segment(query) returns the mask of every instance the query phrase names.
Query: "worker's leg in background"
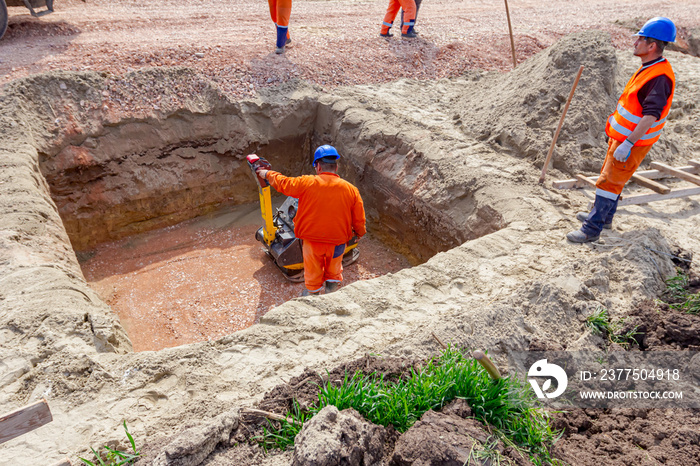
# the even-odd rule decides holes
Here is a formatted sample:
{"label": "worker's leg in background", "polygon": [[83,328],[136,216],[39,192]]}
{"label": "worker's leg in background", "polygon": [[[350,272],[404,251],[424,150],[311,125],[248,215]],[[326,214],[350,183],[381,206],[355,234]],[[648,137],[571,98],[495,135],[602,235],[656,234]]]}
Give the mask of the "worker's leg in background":
{"label": "worker's leg in background", "polygon": [[389,4],[381,28],[380,35],[387,36],[395,18],[398,12],[401,7],[399,0],[389,0]]}
{"label": "worker's leg in background", "polygon": [[320,292],[324,284],[324,271],[327,261],[327,257],[332,256],[334,246],[329,244],[316,242],[307,240],[303,240],[302,245],[305,285],[307,290],[312,293],[316,293]]}
{"label": "worker's leg in background", "polygon": [[605,224],[611,224],[614,216],[622,189],[637,169],[652,146],[634,146],[629,157],[625,162],[618,162],[614,157],[614,152],[621,143],[610,138],[607,154],[598,180],[596,184],[596,196],[593,207],[586,220],[581,227],[581,232],[589,238],[594,238],[599,236]]}
{"label": "worker's leg in background", "polygon": [[[415,18],[414,19],[414,24],[416,20],[417,22],[417,15],[419,11],[422,0],[415,0],[416,10]],[[405,22],[406,22],[405,17],[404,19],[405,13],[403,9],[401,12],[401,26],[402,30]],[[417,35],[417,31],[414,30],[414,31]]]}
{"label": "worker's leg in background", "polygon": [[417,11],[416,4],[414,0],[399,0],[401,7],[403,11],[402,16],[402,24],[401,28],[402,36],[415,37],[415,33],[413,32],[413,28],[415,24],[415,19]]}
{"label": "worker's leg in background", "polygon": [[289,27],[290,15],[291,17],[292,0],[268,0],[271,16],[273,21],[276,25],[277,31],[276,47],[283,50],[288,40],[290,40]]}
{"label": "worker's leg in background", "polygon": [[339,288],[343,279],[342,274],[343,270],[342,261],[345,250],[346,244],[342,244],[333,247],[333,250],[330,256],[325,256],[324,273],[325,291],[328,293],[335,291]]}

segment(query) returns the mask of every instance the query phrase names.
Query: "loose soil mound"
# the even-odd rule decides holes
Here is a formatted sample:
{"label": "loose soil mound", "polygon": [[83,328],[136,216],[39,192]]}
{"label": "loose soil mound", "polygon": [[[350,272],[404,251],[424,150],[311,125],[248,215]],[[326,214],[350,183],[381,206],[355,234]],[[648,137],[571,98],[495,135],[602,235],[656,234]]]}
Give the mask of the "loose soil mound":
{"label": "loose soil mound", "polygon": [[667,410],[620,410],[581,410],[567,411],[558,415],[554,424],[558,428],[564,430],[564,434],[555,447],[555,456],[570,464],[580,466],[593,466],[603,464],[631,466],[636,465],[670,464],[685,465],[700,463],[700,412],[696,410],[671,409]]}

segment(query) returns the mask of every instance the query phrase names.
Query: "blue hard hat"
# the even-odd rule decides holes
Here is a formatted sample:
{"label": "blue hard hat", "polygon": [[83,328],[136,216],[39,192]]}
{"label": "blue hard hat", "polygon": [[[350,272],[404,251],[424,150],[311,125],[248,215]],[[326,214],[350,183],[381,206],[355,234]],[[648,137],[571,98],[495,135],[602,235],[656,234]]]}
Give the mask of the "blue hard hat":
{"label": "blue hard hat", "polygon": [[676,36],[676,28],[673,22],[669,18],[663,17],[654,17],[645,23],[635,36],[640,36],[655,39],[666,42],[675,42]]}
{"label": "blue hard hat", "polygon": [[334,147],[330,145],[322,145],[317,148],[314,154],[313,166],[316,166],[319,160],[325,158],[331,158],[335,160],[339,159],[340,155]]}

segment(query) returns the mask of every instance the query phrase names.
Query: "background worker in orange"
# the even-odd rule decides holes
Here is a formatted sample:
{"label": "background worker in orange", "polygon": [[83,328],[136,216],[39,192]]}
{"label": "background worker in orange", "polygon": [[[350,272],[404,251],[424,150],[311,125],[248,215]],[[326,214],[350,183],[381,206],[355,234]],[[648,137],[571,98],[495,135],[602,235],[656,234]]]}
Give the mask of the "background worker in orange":
{"label": "background worker in orange", "polygon": [[276,46],[275,53],[280,54],[284,53],[286,44],[292,41],[288,29],[292,6],[292,0],[268,0],[271,17],[276,26],[277,32]]}
{"label": "background worker in orange", "polygon": [[384,37],[392,37],[389,31],[398,12],[401,8],[403,10],[402,19],[401,36],[408,38],[415,38],[416,34],[413,30],[415,24],[416,12],[417,12],[415,0],[389,0],[389,4],[382,25],[380,32],[380,35]]}
{"label": "background worker in orange", "polygon": [[347,242],[354,236],[362,237],[366,232],[363,202],[357,188],[337,175],[339,154],[333,146],[321,145],[315,152],[313,162],[317,174],[297,177],[287,177],[275,171],[262,169],[257,170],[257,175],[268,181],[279,193],[299,199],[298,208],[294,221],[295,236],[302,240],[305,285],[304,296],[311,294],[318,294],[324,286],[327,293],[337,290],[342,280],[342,260]]}
{"label": "background worker in orange", "polygon": [[663,17],[656,17],[646,22],[637,34],[638,38],[634,45],[634,54],[641,59],[642,65],[627,83],[619,100],[616,109],[606,122],[606,133],[609,138],[609,146],[601,172],[596,185],[596,195],[594,204],[590,213],[579,213],[576,218],[583,222],[581,229],[566,234],[568,240],[577,243],[582,243],[597,240],[603,228],[611,228],[613,218],[622,189],[632,176],[654,143],[658,140],[664,126],[672,103],[675,86],[675,76],[669,61],[662,56],[665,46],[670,42],[675,42],[676,28],[670,19]]}

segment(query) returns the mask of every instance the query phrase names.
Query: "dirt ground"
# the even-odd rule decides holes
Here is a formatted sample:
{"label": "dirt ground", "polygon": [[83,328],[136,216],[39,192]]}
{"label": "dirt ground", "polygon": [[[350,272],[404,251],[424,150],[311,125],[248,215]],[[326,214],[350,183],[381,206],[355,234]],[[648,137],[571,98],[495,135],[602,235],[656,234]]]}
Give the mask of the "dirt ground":
{"label": "dirt ground", "polygon": [[[273,55],[275,31],[265,2],[246,0],[237,1],[209,0],[156,2],[95,0],[57,0],[53,14],[36,19],[30,16],[26,7],[9,7],[9,27],[0,45],[0,84],[29,74],[52,70],[105,71],[116,74],[153,66],[190,66],[222,85],[226,92],[238,96],[253,95],[257,89],[297,77],[331,88],[340,85],[387,82],[399,78],[434,79],[457,76],[466,69],[507,70],[513,68],[504,4],[485,1],[466,1],[432,0],[420,10],[416,28],[420,34],[417,40],[383,39],[377,35],[387,7],[386,1],[295,1],[291,15],[290,30],[293,45],[283,57]],[[537,0],[523,0],[508,3],[519,63],[569,33],[590,29],[609,31],[616,47],[628,49],[630,45],[629,29],[622,26],[641,25],[650,12],[659,12],[673,18],[680,29],[681,44],[687,28],[695,26],[692,0],[668,3],[648,1],[642,3],[626,0],[612,3],[598,0],[581,5]]]}
{"label": "dirt ground", "polygon": [[[605,145],[601,127],[638,60],[631,55],[631,33],[651,15],[669,15],[679,27],[679,49],[667,52],[677,74],[677,90],[667,127],[648,159],[683,167],[700,152],[700,63],[697,57],[700,16],[697,1],[544,2],[540,0],[509,2],[519,66],[513,71],[504,11],[501,3],[427,0],[419,11],[417,40],[377,37],[386,1],[296,1],[291,15],[292,45],[282,57],[273,53],[274,29],[264,2],[210,0],[157,2],[56,0],[56,13],[36,19],[23,8],[10,8],[10,24],[0,48],[0,413],[46,398],[55,420],[40,429],[0,445],[0,453],[18,466],[53,463],[68,455],[75,462],[100,445],[127,447],[120,426],[125,420],[151,464],[231,464],[231,458],[254,458],[260,464],[290,464],[290,453],[263,458],[258,450],[232,451],[250,419],[240,412],[243,407],[283,408],[306,375],[370,364],[368,355],[393,363],[387,372],[433,356],[440,348],[432,334],[461,348],[486,349],[505,370],[509,354],[541,346],[574,351],[598,351],[605,342],[591,334],[584,323],[594,310],[605,307],[613,318],[626,317],[647,327],[641,349],[697,351],[698,320],[654,306],[676,266],[673,260],[679,249],[695,255],[700,251],[700,204],[696,196],[619,208],[614,227],[593,244],[571,245],[563,236],[578,226],[574,214],[587,208],[590,192],[552,189],[551,180],[597,173]],[[125,231],[163,227],[141,214],[159,207],[165,217],[192,218],[222,200],[213,196],[221,190],[236,204],[255,201],[242,156],[264,150],[299,173],[310,146],[333,142],[349,161],[349,175],[367,198],[373,232],[398,238],[393,247],[424,251],[420,266],[357,270],[360,279],[327,297],[291,299],[297,288],[281,286],[290,296],[262,296],[262,284],[215,291],[255,297],[243,313],[258,324],[211,340],[181,345],[176,339],[140,348],[123,327],[148,327],[114,315],[124,294],[88,267],[101,259],[87,248],[76,256],[70,240],[91,244],[115,224]],[[691,410],[611,411],[565,413],[556,424],[566,432],[554,452],[571,464],[693,464],[698,461],[697,414]],[[212,227],[191,231],[187,225],[162,229],[163,259],[186,287],[194,287],[178,266],[199,259],[202,247],[177,257],[167,248],[174,230],[215,251],[223,268],[236,258],[219,241],[252,237],[246,227],[201,239]],[[586,67],[557,144],[546,184],[536,182],[578,65]],[[202,302],[183,300],[197,325],[185,325],[194,334],[209,326]],[[426,424],[457,425],[473,433],[462,406]],[[142,267],[119,256],[104,256],[117,273]],[[140,237],[131,236],[103,249],[137,251]],[[158,296],[144,304],[171,321]],[[381,263],[386,251],[370,242],[366,251]],[[634,184],[624,194],[647,192]],[[690,183],[665,181],[675,190]],[[146,284],[136,277],[125,289]],[[85,279],[105,288],[97,294]],[[214,292],[210,308],[222,305]]]}

